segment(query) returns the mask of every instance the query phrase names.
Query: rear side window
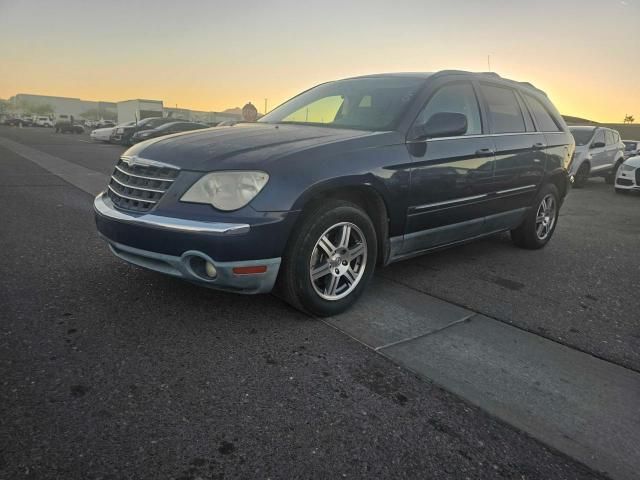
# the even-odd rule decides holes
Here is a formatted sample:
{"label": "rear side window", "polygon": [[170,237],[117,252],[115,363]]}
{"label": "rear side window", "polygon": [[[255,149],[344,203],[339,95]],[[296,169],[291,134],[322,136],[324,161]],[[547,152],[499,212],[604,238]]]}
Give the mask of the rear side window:
{"label": "rear side window", "polygon": [[527,94],[523,94],[527,103],[536,121],[539,131],[546,132],[556,132],[561,130],[551,115],[541,102],[533,96]]}
{"label": "rear side window", "polygon": [[436,91],[416,120],[416,124],[426,123],[435,113],[459,113],[463,114],[467,117],[468,127],[465,135],[478,135],[482,133],[482,127],[479,109],[477,100],[472,84],[464,82],[447,85]]}
{"label": "rear side window", "polygon": [[483,84],[481,88],[487,103],[488,115],[493,129],[493,133],[518,133],[526,131],[524,119],[515,93],[512,89]]}

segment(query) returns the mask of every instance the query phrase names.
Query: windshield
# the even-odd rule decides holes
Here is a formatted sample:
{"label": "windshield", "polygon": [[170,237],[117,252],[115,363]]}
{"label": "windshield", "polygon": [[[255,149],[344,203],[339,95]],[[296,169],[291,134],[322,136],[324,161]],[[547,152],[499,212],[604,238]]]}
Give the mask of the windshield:
{"label": "windshield", "polygon": [[638,142],[624,142],[625,146],[625,151],[633,151],[637,149],[638,149]]}
{"label": "windshield", "polygon": [[586,129],[582,128],[580,129],[570,129],[571,132],[575,140],[577,146],[583,146],[588,144],[593,135],[595,128]]}
{"label": "windshield", "polygon": [[424,84],[425,80],[417,78],[385,77],[370,77],[337,81],[317,86],[295,97],[274,110],[258,121],[266,123],[282,123],[301,124],[370,130],[383,130],[391,128],[410,103],[418,91]]}

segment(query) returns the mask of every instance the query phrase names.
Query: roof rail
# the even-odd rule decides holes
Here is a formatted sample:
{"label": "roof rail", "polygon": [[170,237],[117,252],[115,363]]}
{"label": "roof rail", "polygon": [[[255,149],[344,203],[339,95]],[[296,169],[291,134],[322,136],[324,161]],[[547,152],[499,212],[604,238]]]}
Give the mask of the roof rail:
{"label": "roof rail", "polygon": [[475,72],[459,70],[443,70],[438,72],[434,75],[455,74],[462,74],[481,75],[488,76],[506,81],[515,84],[527,87],[532,89],[539,93],[547,96],[546,92],[536,87],[530,82],[525,82],[517,81],[505,78],[501,76],[495,72]]}

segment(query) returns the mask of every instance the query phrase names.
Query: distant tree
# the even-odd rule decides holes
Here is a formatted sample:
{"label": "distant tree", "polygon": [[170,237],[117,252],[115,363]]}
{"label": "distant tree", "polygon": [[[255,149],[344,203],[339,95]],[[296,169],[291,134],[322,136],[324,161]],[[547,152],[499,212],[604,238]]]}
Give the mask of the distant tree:
{"label": "distant tree", "polygon": [[635,119],[633,115],[626,115],[624,119],[624,123],[630,123],[628,124],[634,123]]}

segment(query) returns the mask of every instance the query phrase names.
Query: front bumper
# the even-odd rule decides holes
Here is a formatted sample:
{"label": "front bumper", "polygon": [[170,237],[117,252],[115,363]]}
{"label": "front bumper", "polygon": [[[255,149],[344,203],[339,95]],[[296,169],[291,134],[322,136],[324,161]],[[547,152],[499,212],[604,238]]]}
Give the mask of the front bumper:
{"label": "front bumper", "polygon": [[[115,255],[129,263],[151,270],[181,278],[206,287],[242,293],[267,293],[273,289],[281,261],[281,257],[237,259],[239,252],[233,250],[233,245],[260,242],[249,224],[197,221],[151,214],[135,215],[116,209],[108,196],[101,194],[93,201],[97,228],[102,237],[108,242],[110,249]],[[236,268],[265,267],[265,271],[260,273],[236,273]],[[208,275],[205,267],[208,262],[214,266],[216,273],[214,277]]]}
{"label": "front bumper", "polygon": [[637,170],[628,171],[624,171],[620,168],[617,175],[615,182],[615,188],[621,190],[627,190],[640,191],[640,185],[638,182],[638,178],[640,175],[637,174]]}

